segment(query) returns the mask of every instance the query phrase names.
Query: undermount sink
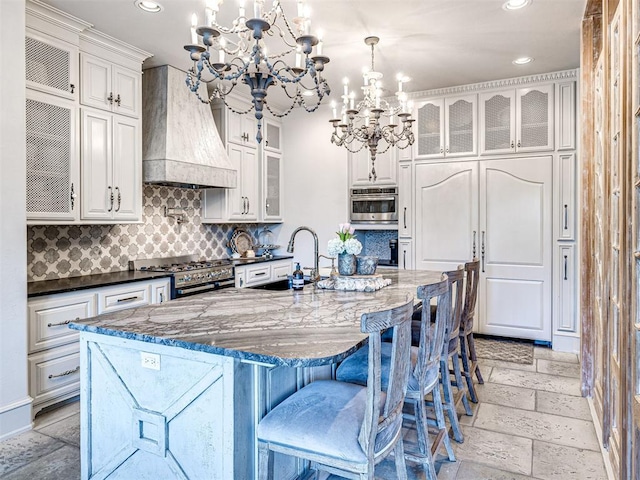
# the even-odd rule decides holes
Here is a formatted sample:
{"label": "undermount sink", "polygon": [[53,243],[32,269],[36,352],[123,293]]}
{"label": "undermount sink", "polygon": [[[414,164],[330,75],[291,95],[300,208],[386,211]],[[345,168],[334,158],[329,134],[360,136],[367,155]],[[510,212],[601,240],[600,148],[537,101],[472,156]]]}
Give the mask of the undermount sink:
{"label": "undermount sink", "polygon": [[[259,289],[275,291],[283,291],[289,289],[289,284],[287,279],[279,281],[257,286],[247,287],[254,289]],[[304,280],[305,285],[312,283],[308,280]]]}

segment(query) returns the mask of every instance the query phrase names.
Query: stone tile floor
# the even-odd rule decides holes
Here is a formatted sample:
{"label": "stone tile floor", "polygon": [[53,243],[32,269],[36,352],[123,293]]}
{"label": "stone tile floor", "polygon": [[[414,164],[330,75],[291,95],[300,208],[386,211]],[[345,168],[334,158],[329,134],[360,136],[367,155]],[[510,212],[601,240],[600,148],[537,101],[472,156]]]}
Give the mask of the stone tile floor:
{"label": "stone tile floor", "polygon": [[[536,346],[534,353],[534,365],[526,365],[481,359],[481,368],[486,384],[477,386],[480,402],[474,406],[474,414],[471,418],[461,414],[460,418],[465,436],[464,444],[453,443],[457,461],[453,463],[441,458],[437,464],[439,480],[607,480],[606,473],[586,399],[580,397],[578,359],[576,355],[560,353]],[[75,402],[36,417],[34,430],[0,443],[0,478],[4,480],[75,480],[80,478],[79,430],[79,403]],[[392,460],[386,460],[376,468],[376,479],[392,480],[396,478]],[[424,473],[419,465],[408,463],[410,480],[425,479]],[[415,436],[414,429],[407,429],[405,437],[408,447]]]}

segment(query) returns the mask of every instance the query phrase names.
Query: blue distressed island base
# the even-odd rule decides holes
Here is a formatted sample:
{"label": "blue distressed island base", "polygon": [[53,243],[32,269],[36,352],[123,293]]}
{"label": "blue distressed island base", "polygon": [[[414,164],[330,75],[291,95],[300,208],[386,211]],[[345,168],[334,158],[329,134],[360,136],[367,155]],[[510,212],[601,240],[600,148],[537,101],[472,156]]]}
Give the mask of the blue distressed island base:
{"label": "blue distressed island base", "polygon": [[[190,479],[249,480],[257,478],[257,453],[256,428],[259,421],[268,411],[298,389],[314,380],[331,377],[335,365],[363,344],[367,337],[359,331],[361,313],[387,309],[402,303],[407,294],[414,296],[418,285],[438,282],[440,272],[381,270],[393,284],[375,292],[346,292],[314,289],[310,284],[302,292],[231,289],[191,297],[162,304],[117,312],[73,323],[70,327],[81,331],[81,466],[83,479]],[[274,479],[291,478],[305,469],[306,465],[293,457],[275,456]]]}

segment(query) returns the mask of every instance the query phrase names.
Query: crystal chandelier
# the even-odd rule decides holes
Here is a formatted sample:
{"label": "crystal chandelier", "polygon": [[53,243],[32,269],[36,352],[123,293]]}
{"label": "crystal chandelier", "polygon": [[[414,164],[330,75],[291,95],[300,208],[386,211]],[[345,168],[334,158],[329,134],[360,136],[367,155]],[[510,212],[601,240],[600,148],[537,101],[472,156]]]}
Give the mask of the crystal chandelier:
{"label": "crystal chandelier", "polygon": [[[318,108],[324,96],[330,94],[330,89],[322,74],[325,65],[330,59],[322,54],[322,39],[310,34],[309,10],[302,0],[297,1],[297,16],[290,20],[284,14],[280,0],[274,0],[270,9],[265,11],[264,0],[254,0],[252,15],[247,19],[244,0],[239,0],[238,16],[229,27],[219,26],[217,17],[222,0],[206,0],[205,24],[199,26],[196,14],[192,15],[191,44],[184,46],[194,63],[187,73],[186,82],[189,89],[205,104],[219,98],[235,113],[245,114],[253,111],[257,120],[257,131],[256,140],[260,143],[262,139],[261,131],[264,105],[275,116],[284,117],[297,105],[301,106],[308,112],[313,112]],[[227,103],[226,98],[235,88],[239,80],[248,86],[252,97],[251,107],[244,111],[238,111]],[[290,105],[284,113],[277,113],[270,108],[266,99],[268,87],[280,84]],[[200,93],[201,83],[209,84],[208,95],[204,98]],[[294,67],[285,62],[285,57],[295,55]]]}
{"label": "crystal chandelier", "polygon": [[[410,79],[401,74],[397,74],[398,89],[396,93],[397,105],[393,106],[381,98],[382,90],[381,80],[384,74],[375,71],[374,64],[374,47],[379,41],[379,37],[372,36],[365,38],[365,44],[371,47],[371,69],[365,69],[363,73],[364,84],[361,88],[363,92],[363,99],[355,105],[355,92],[349,92],[349,83],[348,78],[343,79],[344,87],[341,117],[338,117],[335,102],[332,102],[333,112],[333,117],[330,121],[334,128],[330,141],[338,146],[344,146],[350,153],[356,153],[365,147],[369,149],[371,160],[371,171],[369,175],[369,180],[376,181],[375,161],[376,155],[384,153],[393,145],[403,150],[413,144],[414,138],[411,128],[413,121],[411,117],[412,102],[407,102],[407,95],[403,91],[403,83]],[[398,126],[395,122],[396,115],[401,122],[401,126],[396,130]],[[388,120],[386,125],[380,122],[384,117]],[[381,140],[386,144],[379,146]]]}

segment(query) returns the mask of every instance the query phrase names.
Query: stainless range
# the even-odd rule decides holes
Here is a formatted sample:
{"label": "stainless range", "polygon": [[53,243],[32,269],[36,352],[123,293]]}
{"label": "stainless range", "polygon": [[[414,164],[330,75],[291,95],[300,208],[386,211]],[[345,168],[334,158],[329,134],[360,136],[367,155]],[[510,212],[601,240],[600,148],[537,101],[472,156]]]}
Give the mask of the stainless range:
{"label": "stainless range", "polygon": [[142,271],[165,272],[171,273],[171,298],[173,299],[195,294],[227,287],[233,287],[235,283],[233,263],[228,259],[222,259],[202,261],[195,255],[182,256],[153,259],[135,260],[129,262],[129,269]]}

